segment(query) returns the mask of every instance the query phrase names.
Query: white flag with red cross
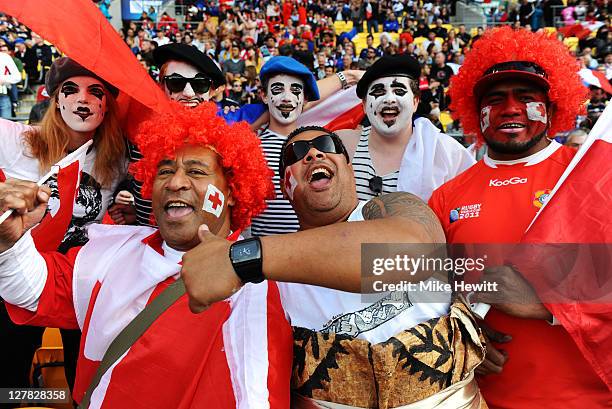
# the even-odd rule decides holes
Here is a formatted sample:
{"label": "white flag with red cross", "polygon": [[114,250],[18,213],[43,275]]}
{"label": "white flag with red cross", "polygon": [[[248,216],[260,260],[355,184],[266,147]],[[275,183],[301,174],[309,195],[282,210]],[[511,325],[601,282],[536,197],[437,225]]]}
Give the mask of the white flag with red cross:
{"label": "white flag with red cross", "polygon": [[212,184],[209,184],[206,192],[204,201],[203,210],[213,214],[218,218],[220,217],[223,210],[224,202],[224,195],[217,187]]}

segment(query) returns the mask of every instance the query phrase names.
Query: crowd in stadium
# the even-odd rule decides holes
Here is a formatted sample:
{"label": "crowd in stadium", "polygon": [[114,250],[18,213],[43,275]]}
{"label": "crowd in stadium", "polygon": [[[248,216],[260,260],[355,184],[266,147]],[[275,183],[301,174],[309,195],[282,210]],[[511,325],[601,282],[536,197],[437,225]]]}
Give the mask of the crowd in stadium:
{"label": "crowd in stadium", "polygon": [[[450,25],[450,17],[455,14],[455,1],[422,2],[414,1],[359,1],[339,2],[318,0],[306,3],[258,1],[223,2],[185,1],[176,6],[179,13],[183,13],[180,23],[165,12],[160,15],[154,7],[144,11],[138,20],[126,22],[118,33],[156,80],[160,71],[153,58],[154,49],[171,42],[192,45],[213,58],[221,67],[226,78],[226,87],[216,98],[232,110],[246,103],[261,102],[261,85],[257,75],[263,64],[274,55],[288,55],[303,63],[320,79],[348,69],[365,70],[381,56],[407,53],[417,58],[423,69],[418,83],[422,94],[418,113],[429,117],[442,128],[456,129],[447,116],[440,117],[450,103],[446,90],[450,79],[462,64],[464,54],[483,32],[483,27],[467,30],[464,24]],[[609,5],[602,1],[571,1],[564,5],[561,1],[524,1],[519,3],[509,2],[484,12],[491,25],[508,24],[533,30],[558,26],[566,28],[557,31],[558,39],[573,38],[571,51],[586,68],[603,72],[608,80],[612,77],[612,33],[610,29]],[[51,44],[13,19],[3,16],[0,28],[0,50],[12,56],[27,82],[27,88],[23,89],[24,82],[8,87],[13,117],[22,91],[31,91],[34,85],[43,83],[45,71],[60,54]],[[577,119],[577,127],[590,128],[611,95],[594,87],[587,117]],[[588,29],[568,31],[577,21],[589,23]]]}
{"label": "crowd in stadium", "polygon": [[[609,298],[609,268],[594,280],[603,297],[592,304],[544,298],[552,276],[561,282],[554,290],[575,284],[574,266],[558,253],[497,253],[476,279],[499,282],[503,301],[482,291],[460,292],[445,287],[436,301],[409,290],[392,290],[363,295],[370,278],[361,272],[365,243],[593,243],[610,243],[609,156],[612,144],[601,123],[611,124],[609,102],[612,97],[612,3],[606,0],[513,0],[504,2],[441,0],[177,0],[168,8],[145,7],[139,17],[111,27],[112,0],[90,2],[72,34],[32,5],[22,6],[37,17],[19,16],[37,27],[38,33],[10,15],[21,8],[0,2],[0,339],[12,353],[1,354],[0,387],[27,386],[33,381],[30,371],[44,328],[61,328],[65,383],[78,407],[232,407],[311,408],[336,407],[514,409],[608,407],[612,403]],[[482,27],[457,19],[460,7],[478,11]],[[52,15],[64,24],[79,13],[59,9]],[[435,274],[420,282],[449,279]],[[466,256],[478,252],[468,244]],[[25,102],[37,102],[25,113]]]}

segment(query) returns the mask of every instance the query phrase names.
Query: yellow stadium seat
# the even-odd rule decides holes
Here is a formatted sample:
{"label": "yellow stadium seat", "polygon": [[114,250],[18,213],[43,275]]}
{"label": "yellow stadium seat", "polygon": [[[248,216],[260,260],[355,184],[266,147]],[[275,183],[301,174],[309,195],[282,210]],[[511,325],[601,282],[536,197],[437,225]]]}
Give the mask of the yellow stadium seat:
{"label": "yellow stadium seat", "polygon": [[453,122],[453,120],[449,112],[447,111],[442,111],[440,114],[440,121],[446,130],[447,126]]}
{"label": "yellow stadium seat", "polygon": [[414,40],[414,42],[415,46],[420,47],[426,39],[427,38],[420,36],[422,37],[416,37]]}
{"label": "yellow stadium seat", "polygon": [[548,34],[555,33],[557,31],[555,27],[544,27],[545,32]]}
{"label": "yellow stadium seat", "polygon": [[574,51],[577,49],[579,40],[578,39],[577,37],[568,37],[563,40],[564,44],[568,47],[570,51]]}

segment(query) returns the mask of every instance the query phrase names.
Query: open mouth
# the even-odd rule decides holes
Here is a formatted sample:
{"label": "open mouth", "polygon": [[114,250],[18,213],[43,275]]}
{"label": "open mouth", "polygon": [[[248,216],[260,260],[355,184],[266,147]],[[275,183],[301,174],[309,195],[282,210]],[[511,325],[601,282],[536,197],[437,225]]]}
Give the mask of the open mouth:
{"label": "open mouth", "polygon": [[85,111],[86,110],[80,110],[76,111],[73,111],[73,113],[81,118],[83,122],[89,117],[93,115],[89,110]]}
{"label": "open mouth", "polygon": [[395,107],[386,107],[388,108],[383,108],[379,113],[380,116],[385,124],[389,127],[393,126],[396,122],[397,118],[399,115],[399,109]]}
{"label": "open mouth", "polygon": [[518,133],[525,129],[525,125],[521,123],[511,122],[507,123],[505,123],[497,127],[497,130],[506,133]]}
{"label": "open mouth", "polygon": [[296,107],[292,105],[287,104],[283,104],[278,106],[278,110],[282,113],[281,114],[284,118],[288,118],[292,111],[293,112],[296,108]]}
{"label": "open mouth", "polygon": [[167,202],[164,208],[166,214],[170,220],[179,219],[188,215],[194,212],[194,207],[184,202],[176,200],[172,200]]}
{"label": "open mouth", "polygon": [[329,186],[334,176],[334,173],[327,166],[317,165],[311,170],[308,178],[308,182],[311,187],[316,190],[324,189]]}
{"label": "open mouth", "polygon": [[194,107],[199,105],[203,100],[199,98],[192,98],[188,99],[179,99],[178,102],[185,106]]}

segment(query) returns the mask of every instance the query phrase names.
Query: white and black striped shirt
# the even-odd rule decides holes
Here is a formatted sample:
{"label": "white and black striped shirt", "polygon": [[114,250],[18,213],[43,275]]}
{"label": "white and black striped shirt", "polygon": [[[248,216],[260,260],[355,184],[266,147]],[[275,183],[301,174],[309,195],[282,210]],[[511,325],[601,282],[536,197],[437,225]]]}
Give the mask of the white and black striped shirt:
{"label": "white and black striped shirt", "polygon": [[251,229],[252,236],[262,236],[296,232],[299,228],[299,223],[296,215],[289,201],[283,198],[280,186],[280,177],[278,168],[282,146],[287,136],[278,134],[265,128],[260,134],[261,146],[270,169],[274,171],[273,181],[276,198],[272,200],[267,200],[267,207],[263,213],[253,219]]}
{"label": "white and black striped shirt", "polygon": [[[155,225],[151,224],[151,215],[152,211],[151,200],[143,199],[141,193],[142,183],[136,180],[132,177],[130,184],[130,191],[133,193],[134,197],[136,212],[136,225],[156,227]],[[136,162],[142,158],[142,155],[135,144],[128,141],[128,154],[130,163]]]}
{"label": "white and black striped shirt", "polygon": [[[377,193],[370,189],[370,180],[377,175],[372,163],[369,151],[369,146],[368,141],[371,127],[364,127],[352,161],[356,184],[357,193],[359,201],[366,201],[377,196]],[[399,169],[382,177],[382,193],[385,194],[397,191],[398,178],[399,174]]]}

